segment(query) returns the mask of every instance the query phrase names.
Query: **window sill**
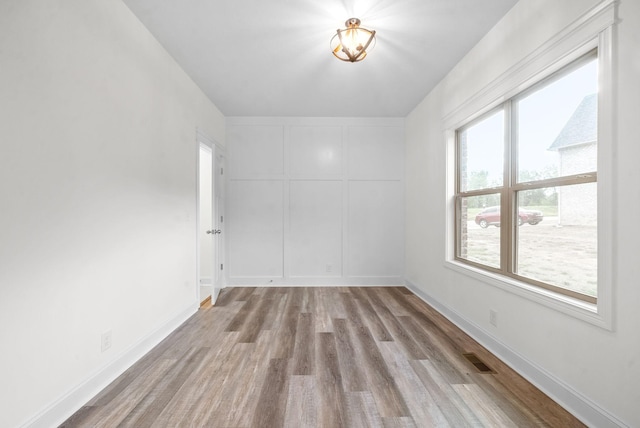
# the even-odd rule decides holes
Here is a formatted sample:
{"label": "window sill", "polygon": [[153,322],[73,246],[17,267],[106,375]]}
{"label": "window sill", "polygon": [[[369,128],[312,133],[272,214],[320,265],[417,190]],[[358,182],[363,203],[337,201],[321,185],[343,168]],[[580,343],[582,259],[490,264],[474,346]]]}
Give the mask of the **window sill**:
{"label": "window sill", "polygon": [[519,281],[483,270],[457,261],[447,260],[445,263],[445,267],[452,270],[485,283],[558,311],[607,330],[611,330],[611,321],[598,312],[598,306],[590,303],[556,293]]}

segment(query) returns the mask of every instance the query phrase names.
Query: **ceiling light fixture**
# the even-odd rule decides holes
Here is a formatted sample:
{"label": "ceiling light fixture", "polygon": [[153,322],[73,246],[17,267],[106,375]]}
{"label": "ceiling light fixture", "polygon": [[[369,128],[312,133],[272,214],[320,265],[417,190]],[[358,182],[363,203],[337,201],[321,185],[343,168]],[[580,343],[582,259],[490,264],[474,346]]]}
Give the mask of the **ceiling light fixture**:
{"label": "ceiling light fixture", "polygon": [[356,62],[363,60],[375,45],[375,36],[376,32],[364,28],[360,28],[361,21],[356,18],[350,18],[345,23],[346,29],[338,29],[336,33],[331,40],[330,45],[334,56],[343,61]]}

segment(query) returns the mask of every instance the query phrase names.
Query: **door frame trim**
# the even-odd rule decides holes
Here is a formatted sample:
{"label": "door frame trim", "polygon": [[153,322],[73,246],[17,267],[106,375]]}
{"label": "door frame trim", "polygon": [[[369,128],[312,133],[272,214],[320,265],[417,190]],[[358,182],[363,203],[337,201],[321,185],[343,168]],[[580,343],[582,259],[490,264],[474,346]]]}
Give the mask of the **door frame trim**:
{"label": "door frame trim", "polygon": [[[200,289],[201,285],[200,256],[200,246],[201,242],[200,229],[200,208],[201,204],[200,197],[200,151],[201,147],[211,149],[212,157],[212,177],[215,172],[213,170],[214,160],[216,155],[221,154],[224,156],[224,147],[215,140],[210,138],[196,127],[195,152],[195,171],[196,193],[195,197],[196,201],[195,241],[196,259],[195,269],[196,267],[195,296],[199,307],[201,300]],[[215,303],[216,296],[212,294],[212,303]],[[224,260],[224,253],[219,256]],[[213,287],[214,277],[211,277]],[[224,288],[224,279],[221,288]],[[223,252],[225,246],[221,246]]]}

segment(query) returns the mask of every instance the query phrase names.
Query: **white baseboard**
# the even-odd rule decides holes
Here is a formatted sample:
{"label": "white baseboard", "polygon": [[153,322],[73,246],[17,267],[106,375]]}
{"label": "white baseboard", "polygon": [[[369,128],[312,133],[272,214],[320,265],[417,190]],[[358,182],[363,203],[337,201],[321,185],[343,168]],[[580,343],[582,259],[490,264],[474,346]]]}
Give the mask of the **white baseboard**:
{"label": "white baseboard", "polygon": [[191,304],[189,306],[157,329],[123,352],[108,364],[102,367],[80,384],[54,402],[22,425],[21,428],[48,428],[58,426],[72,415],[103,389],[141,358],[196,312],[198,308],[197,305]]}
{"label": "white baseboard", "polygon": [[393,286],[404,285],[404,280],[401,276],[387,277],[364,277],[320,276],[314,277],[308,276],[306,277],[287,277],[289,278],[275,277],[272,278],[266,277],[255,278],[251,277],[231,277],[227,279],[226,286],[235,287],[248,287],[252,286],[267,287],[273,286],[280,287],[296,287],[339,286]]}
{"label": "white baseboard", "polygon": [[623,428],[628,426],[592,401],[585,397],[568,385],[499,341],[486,331],[457,312],[451,309],[428,294],[409,280],[405,280],[406,286],[419,297],[434,308],[458,327],[490,351],[513,369],[588,426],[602,428]]}

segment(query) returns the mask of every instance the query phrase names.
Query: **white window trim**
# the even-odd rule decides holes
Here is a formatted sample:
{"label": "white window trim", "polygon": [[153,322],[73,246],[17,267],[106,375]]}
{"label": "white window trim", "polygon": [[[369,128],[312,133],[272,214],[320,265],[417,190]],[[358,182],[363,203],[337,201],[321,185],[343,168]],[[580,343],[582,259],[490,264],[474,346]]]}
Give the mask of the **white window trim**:
{"label": "white window trim", "polygon": [[[613,304],[614,282],[613,268],[614,230],[614,156],[616,142],[614,124],[615,111],[613,76],[613,25],[615,21],[617,0],[604,0],[577,19],[537,49],[444,117],[447,160],[447,182],[445,267],[523,297],[608,330],[613,330]],[[598,303],[594,305],[456,261],[455,256],[455,224],[454,217],[455,173],[456,169],[455,154],[456,129],[473,120],[586,54],[594,48],[598,48],[599,87],[598,100],[599,111],[598,120]]]}

